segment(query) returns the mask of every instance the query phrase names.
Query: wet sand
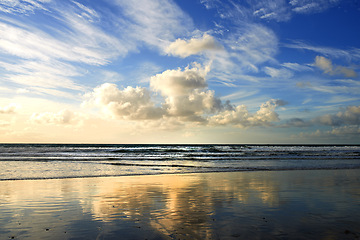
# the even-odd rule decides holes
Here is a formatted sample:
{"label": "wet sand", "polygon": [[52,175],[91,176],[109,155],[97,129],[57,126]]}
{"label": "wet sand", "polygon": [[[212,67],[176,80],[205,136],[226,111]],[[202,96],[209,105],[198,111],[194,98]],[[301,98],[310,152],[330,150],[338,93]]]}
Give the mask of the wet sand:
{"label": "wet sand", "polygon": [[133,176],[98,178],[4,181],[0,181],[0,239],[360,239],[360,169],[352,170],[323,170],[213,173],[145,176]]}

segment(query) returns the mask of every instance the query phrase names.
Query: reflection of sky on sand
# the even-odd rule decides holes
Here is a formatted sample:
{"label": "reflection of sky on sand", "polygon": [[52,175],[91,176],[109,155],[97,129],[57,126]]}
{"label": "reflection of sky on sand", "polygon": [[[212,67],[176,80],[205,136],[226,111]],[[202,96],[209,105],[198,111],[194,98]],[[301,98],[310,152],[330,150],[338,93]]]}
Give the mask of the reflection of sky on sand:
{"label": "reflection of sky on sand", "polygon": [[251,239],[292,239],[313,239],[326,238],[343,239],[360,237],[360,230],[358,226],[360,219],[360,193],[359,170],[340,170],[330,171],[315,171],[251,172],[172,175],[126,177],[24,181],[0,181],[0,239],[14,238],[19,239],[74,239],[78,238],[97,239],[121,238],[125,239],[224,239],[240,238]]}

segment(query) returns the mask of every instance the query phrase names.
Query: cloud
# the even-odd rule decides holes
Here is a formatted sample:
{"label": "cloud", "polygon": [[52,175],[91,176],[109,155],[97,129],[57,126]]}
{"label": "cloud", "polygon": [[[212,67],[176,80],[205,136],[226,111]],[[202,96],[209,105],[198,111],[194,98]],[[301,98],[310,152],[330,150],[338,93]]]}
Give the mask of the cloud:
{"label": "cloud", "polygon": [[25,94],[30,92],[31,91],[25,88],[20,88],[16,90],[16,93],[19,94]]}
{"label": "cloud", "polygon": [[352,69],[346,67],[334,65],[332,64],[331,60],[321,56],[316,56],[314,65],[324,71],[324,73],[331,75],[342,75],[345,77],[351,78],[357,76],[357,73]]}
{"label": "cloud", "polygon": [[186,95],[193,90],[198,89],[202,89],[207,87],[206,76],[210,69],[210,66],[203,68],[196,66],[192,68],[186,67],[183,72],[180,68],[176,70],[167,70],[162,73],[156,75],[151,78],[150,83],[151,88],[155,90],[160,92],[164,96],[177,96]]}
{"label": "cloud", "polygon": [[309,13],[317,10],[318,8],[319,10],[320,5],[317,3],[316,3],[312,2],[314,3],[309,3],[305,5],[295,7],[292,9],[294,12],[301,13]]}
{"label": "cloud", "polygon": [[206,113],[211,113],[219,111],[225,107],[229,107],[227,104],[223,105],[220,99],[216,98],[214,91],[208,90],[207,89],[206,75],[210,69],[210,65],[202,69],[199,65],[192,68],[187,67],[182,71],[181,69],[164,71],[163,73],[153,76],[150,81],[150,85],[153,90],[161,93],[165,100],[164,108],[165,108],[170,116],[183,117],[190,121],[205,121],[205,119],[201,116]]}
{"label": "cloud", "polygon": [[293,11],[300,14],[307,14],[312,13],[321,12],[331,7],[336,5],[336,4],[341,1],[337,0],[315,0],[317,1],[311,0],[292,0],[289,2],[291,6]]}
{"label": "cloud", "polygon": [[[27,93],[43,94],[63,97],[72,99],[77,98],[74,94],[68,92],[68,90],[83,91],[85,87],[74,82],[71,78],[80,75],[73,66],[69,64],[63,63],[60,61],[51,61],[47,62],[27,60],[23,60],[15,63],[0,62],[1,65],[8,73],[3,75],[2,82],[9,83],[9,82],[16,83],[24,94],[25,88]],[[21,93],[18,90],[17,93]]]}
{"label": "cloud", "polygon": [[[106,33],[99,24],[95,23],[98,15],[96,11],[82,4],[72,1],[73,2],[50,3],[46,5],[47,10],[52,12],[47,15],[47,21],[42,21],[35,24],[30,17],[28,21],[20,22],[10,15],[7,18],[3,17],[0,20],[0,35],[2,36],[0,40],[1,61],[1,67],[7,70],[7,74],[3,76],[2,81],[17,83],[19,88],[39,87],[51,89],[47,94],[70,90],[83,91],[84,87],[77,83],[73,78],[78,77],[82,77],[86,72],[84,68],[88,65],[105,65],[117,57],[126,55],[129,49],[134,47],[116,36]],[[14,1],[14,7],[19,8],[29,4],[39,3],[48,1],[32,1]],[[74,92],[61,94],[74,98]],[[46,10],[39,7],[38,10]]]}
{"label": "cloud", "polygon": [[286,123],[281,125],[281,127],[308,127],[312,125],[312,123],[308,121],[306,121],[300,118],[292,118],[288,120],[287,119]]}
{"label": "cloud", "polygon": [[287,79],[293,77],[293,73],[289,70],[282,68],[283,69],[278,69],[270,67],[265,67],[264,69],[265,73],[272,77],[273,78],[278,78]]}
{"label": "cloud", "polygon": [[313,120],[314,122],[319,124],[332,126],[351,125],[355,125],[359,126],[360,124],[360,106],[349,106],[343,111],[341,111],[336,114],[329,114],[321,116]]}
{"label": "cloud", "polygon": [[345,109],[335,114],[326,114],[307,121],[304,120],[299,118],[295,118],[291,119],[284,125],[282,126],[287,127],[300,127],[316,125],[322,125],[335,127],[344,126],[360,126],[360,106],[349,106]]}
{"label": "cloud", "polygon": [[[9,13],[34,13],[35,9],[44,12],[52,12],[46,15],[47,21],[36,22],[31,16],[20,22],[17,16],[8,15],[0,18],[0,36],[1,66],[9,72],[2,79],[8,82],[14,82],[17,88],[42,87],[60,91],[68,90],[83,91],[84,87],[77,83],[87,73],[86,68],[93,66],[104,66],[118,58],[124,57],[131,51],[136,51],[139,46],[143,48],[144,44],[159,48],[161,51],[179,36],[193,30],[193,25],[190,19],[174,2],[165,0],[149,1],[150,0],[132,1],[117,0],[101,5],[86,5],[77,1],[28,0],[24,1],[20,0],[10,1],[1,1],[0,9]],[[114,14],[114,9],[122,14]]]}
{"label": "cloud", "polygon": [[70,64],[55,60],[49,61],[41,61],[23,60],[14,62],[10,61],[5,63],[4,61],[0,62],[1,66],[9,72],[21,74],[27,74],[31,75],[35,73],[46,73],[59,76],[68,77],[72,77],[80,75],[77,68]]}
{"label": "cloud", "polygon": [[[360,106],[349,106],[335,114],[327,114],[319,116],[318,117],[306,120],[299,118],[292,118],[286,121],[287,122],[278,126],[280,127],[299,127],[322,126],[329,126],[333,127],[333,134],[338,130],[343,129],[350,129],[359,128],[360,124]],[[311,133],[314,134],[321,134],[325,133],[321,131],[317,131],[317,133]]]}
{"label": "cloud", "polygon": [[205,51],[215,51],[222,50],[223,48],[213,37],[207,34],[204,34],[202,38],[193,38],[187,41],[186,40],[178,39],[174,42],[171,43],[165,50],[166,53],[171,55],[178,56],[182,57],[183,58],[200,53],[204,52]]}
{"label": "cloud", "polygon": [[71,93],[67,91],[61,90],[57,90],[52,88],[40,87],[31,87],[28,89],[28,93],[34,94],[42,96],[53,96],[61,98],[69,99],[74,100],[79,100],[80,97]]}
{"label": "cloud", "polygon": [[54,75],[44,72],[40,72],[38,73],[33,73],[33,75],[21,74],[8,75],[5,79],[7,79],[10,81],[14,82],[23,86],[43,87],[46,88],[65,88],[75,90],[80,90],[84,89],[84,88],[76,84],[71,80],[70,79],[59,76]]}
{"label": "cloud", "polygon": [[150,92],[145,88],[138,87],[134,88],[129,86],[122,90],[118,89],[115,84],[106,83],[94,89],[92,93],[88,94],[85,96],[88,100],[83,105],[94,105],[99,107],[109,114],[113,117],[121,119],[138,120],[153,119],[157,119],[162,117],[164,113],[163,109],[160,107],[156,107],[154,103],[151,98]]}
{"label": "cloud", "polygon": [[222,2],[219,0],[200,0],[200,3],[204,5],[207,9],[210,9],[216,7],[216,3],[217,4]]}
{"label": "cloud", "polygon": [[50,0],[2,0],[0,4],[0,11],[7,13],[15,13],[26,14],[30,14],[34,13],[35,10],[46,10],[46,3],[48,3],[52,1]]}
{"label": "cloud", "polygon": [[0,114],[12,114],[16,112],[16,110],[20,107],[17,104],[13,103],[10,104],[4,107],[0,107]]}
{"label": "cloud", "polygon": [[55,113],[53,112],[33,113],[30,118],[30,122],[38,124],[63,125],[68,125],[81,124],[81,123],[83,119],[83,115],[79,113],[75,113],[67,109],[65,109]]}
{"label": "cloud", "polygon": [[274,61],[273,56],[277,53],[278,45],[278,40],[276,36],[273,31],[263,26],[255,24],[247,24],[243,27],[239,28],[234,31],[225,42],[229,50],[231,57],[236,58],[240,62],[242,66],[255,71],[258,71],[256,65],[269,61]]}
{"label": "cloud", "polygon": [[313,84],[308,81],[304,82],[298,82],[297,81],[296,86],[300,88],[307,88],[318,92],[334,94],[352,94],[356,96],[357,96],[359,91],[360,91],[360,86],[357,82],[353,81],[339,80],[332,80],[327,83],[323,84],[317,84],[315,81],[319,79],[316,79],[311,81],[315,82]]}
{"label": "cloud", "polygon": [[208,9],[216,8],[218,12],[220,17],[224,19],[229,19],[243,21],[250,21],[256,19],[270,20],[281,21],[285,21],[289,20],[291,16],[291,12],[289,7],[285,0],[264,0],[242,1],[237,1],[237,2],[229,0],[230,1],[208,0],[202,0],[201,3]]}
{"label": "cloud", "polygon": [[282,106],[286,103],[282,102],[284,101],[272,99],[262,104],[257,112],[253,114],[248,111],[245,105],[241,105],[237,106],[232,110],[227,110],[220,113],[210,118],[210,125],[234,125],[241,128],[244,128],[256,126],[268,126],[272,124],[272,122],[276,122],[280,120],[278,115],[275,111],[275,107]]}
{"label": "cloud", "polygon": [[6,53],[24,59],[28,59],[45,61],[54,60],[62,60],[74,62],[80,62],[92,65],[103,65],[108,63],[110,58],[123,54],[127,52],[121,43],[114,37],[108,36],[99,29],[90,25],[84,21],[67,11],[62,17],[64,22],[71,30],[71,35],[67,32],[62,32],[60,36],[52,36],[38,29],[28,26],[18,25],[14,22],[10,24],[0,22],[0,35],[2,35],[0,42],[0,49]]}
{"label": "cloud", "polygon": [[300,41],[293,41],[292,43],[284,44],[283,45],[284,47],[298,49],[303,50],[307,50],[315,52],[323,55],[328,57],[337,58],[343,58],[349,61],[352,60],[356,60],[356,61],[360,60],[360,49],[354,48],[350,50],[346,50],[334,48],[317,46],[313,46]]}
{"label": "cloud", "polygon": [[79,16],[91,22],[99,21],[100,20],[100,16],[99,15],[95,10],[88,7],[78,2],[74,1],[72,1],[78,8],[78,16]]}
{"label": "cloud", "polygon": [[319,129],[313,132],[302,132],[298,135],[294,137],[299,138],[306,138],[314,140],[315,139],[321,139],[326,142],[326,141],[333,140],[338,140],[339,138],[350,141],[352,143],[354,143],[358,141],[360,134],[360,127],[358,126],[343,126],[339,127],[334,127],[330,130],[319,130]]}
{"label": "cloud", "polygon": [[291,17],[291,13],[287,4],[286,1],[282,0],[263,0],[261,1],[254,1],[253,9],[253,15],[258,18],[266,20],[285,21],[289,20]]}
{"label": "cloud", "polygon": [[347,137],[354,136],[354,135],[358,137],[360,134],[360,127],[358,126],[340,126],[342,127],[334,128],[329,132],[329,133],[336,136]]}
{"label": "cloud", "polygon": [[294,71],[302,72],[303,71],[313,71],[313,67],[312,69],[310,66],[298,64],[299,63],[283,63],[282,66],[283,66]]}
{"label": "cloud", "polygon": [[200,1],[207,9],[211,9],[215,8],[223,19],[242,19],[239,21],[253,21],[256,19],[281,22],[290,20],[295,14],[306,14],[320,12],[324,11],[329,8],[337,5],[341,1],[337,0],[293,0],[289,1],[283,0],[269,0],[235,1],[227,0],[229,1],[209,0],[202,0]]}
{"label": "cloud", "polygon": [[333,74],[333,69],[332,62],[328,59],[324,57],[320,56],[316,56],[315,61],[315,66],[316,66],[323,70],[325,74],[326,73],[329,74]]}
{"label": "cloud", "polygon": [[11,124],[12,123],[7,121],[1,120],[0,121],[0,128],[2,128],[9,127]]}
{"label": "cloud", "polygon": [[175,41],[175,38],[194,29],[193,24],[190,17],[183,12],[172,0],[141,0],[135,1],[121,0],[117,0],[113,3],[118,7],[119,7],[123,14],[127,25],[123,25],[123,30],[129,38],[138,42],[143,43],[163,49],[167,47],[169,42]]}
{"label": "cloud", "polygon": [[251,91],[247,90],[241,90],[239,91],[238,91],[234,93],[221,97],[221,99],[233,100],[237,100],[242,98],[246,98],[254,95],[258,93],[260,91],[256,90]]}
{"label": "cloud", "polygon": [[[84,106],[96,106],[101,108],[111,116],[119,119],[138,120],[151,120],[154,122],[145,121],[144,125],[155,125],[179,128],[186,123],[199,123],[205,125],[209,124],[214,125],[234,125],[247,127],[252,126],[266,126],[275,121],[279,121],[278,114],[274,112],[276,107],[285,105],[286,103],[280,100],[272,100],[262,104],[259,110],[254,114],[249,113],[244,106],[234,106],[228,101],[224,102],[215,96],[215,92],[207,88],[206,76],[210,69],[210,66],[202,67],[195,63],[193,67],[187,67],[183,69],[167,70],[150,78],[150,88],[153,92],[146,88],[138,87],[134,88],[129,86],[121,90],[114,84],[106,83],[96,88],[85,96],[87,100],[84,102]],[[161,95],[156,97],[155,93]]]}

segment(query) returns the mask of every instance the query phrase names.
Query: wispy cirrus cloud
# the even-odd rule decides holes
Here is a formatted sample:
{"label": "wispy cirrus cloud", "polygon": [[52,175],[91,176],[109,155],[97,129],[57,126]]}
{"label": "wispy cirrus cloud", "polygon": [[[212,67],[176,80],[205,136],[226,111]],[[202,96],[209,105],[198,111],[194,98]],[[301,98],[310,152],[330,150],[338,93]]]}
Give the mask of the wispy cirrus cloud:
{"label": "wispy cirrus cloud", "polygon": [[274,56],[277,52],[278,48],[278,41],[277,37],[274,32],[267,28],[263,26],[255,24],[245,24],[244,26],[237,29],[231,34],[228,39],[224,40],[229,50],[229,54],[233,57],[237,59],[245,68],[255,70],[253,71],[258,71],[257,65],[268,61],[272,61]]}
{"label": "wispy cirrus cloud", "polygon": [[52,1],[50,0],[2,0],[0,3],[0,11],[8,13],[33,14],[35,10],[47,10],[46,4]]}
{"label": "wispy cirrus cloud", "polygon": [[300,41],[292,41],[294,42],[290,43],[283,44],[284,47],[302,50],[307,50],[318,53],[325,56],[335,58],[343,58],[347,60],[360,60],[360,49],[353,48],[353,49],[346,50],[335,48],[311,45]]}
{"label": "wispy cirrus cloud", "polygon": [[181,35],[186,34],[194,30],[193,23],[191,19],[175,4],[171,1],[165,0],[148,1],[148,0],[131,1],[121,0],[117,0],[113,2],[125,16],[124,22],[127,24],[123,26],[123,30],[127,35],[131,39],[141,44],[147,44],[151,46],[154,46],[162,50],[166,48],[170,42],[171,42]]}
{"label": "wispy cirrus cloud", "polygon": [[79,16],[91,22],[101,21],[100,20],[100,16],[95,10],[80,3],[75,1],[72,2],[78,7],[78,16]]}
{"label": "wispy cirrus cloud", "polygon": [[[45,22],[38,24],[19,22],[9,17],[0,19],[0,46],[2,61],[1,67],[8,72],[1,80],[16,83],[18,88],[27,89],[31,89],[30,93],[44,95],[37,90],[48,88],[47,93],[51,95],[74,98],[65,89],[79,91],[83,91],[84,87],[80,84],[75,82],[75,78],[83,75],[86,71],[78,64],[93,66],[106,65],[114,58],[125,55],[128,51],[120,41],[114,36],[108,34],[89,20],[89,17],[95,18],[97,14],[89,8],[75,2],[63,3],[65,4],[56,5],[48,4],[47,8],[51,10],[52,14],[49,23]],[[64,29],[59,29],[54,32],[45,31],[44,29],[50,30],[53,23],[61,24]],[[19,8],[26,3],[18,1],[17,5]],[[88,17],[84,18],[84,15],[80,13],[85,11]]]}
{"label": "wispy cirrus cloud", "polygon": [[[58,60],[83,63],[93,65],[103,65],[109,63],[110,58],[127,53],[122,44],[116,37],[107,34],[96,26],[83,19],[76,14],[71,6],[52,9],[53,13],[53,22],[57,18],[61,19],[62,24],[67,27],[67,31],[58,31],[56,35],[44,31],[40,28],[36,28],[29,21],[29,24],[20,23],[9,18],[0,20],[0,25],[1,42],[0,47],[2,51],[10,55],[25,59],[33,59],[45,61],[54,60]],[[44,27],[49,27],[53,23],[43,23]]]}
{"label": "wispy cirrus cloud", "polygon": [[288,70],[289,69],[281,68],[279,69],[271,67],[265,67],[264,70],[264,72],[273,78],[283,78],[288,79],[292,77],[293,77],[293,75],[292,71]]}
{"label": "wispy cirrus cloud", "polygon": [[207,9],[216,8],[222,18],[235,18],[239,17],[249,19],[259,19],[269,21],[276,21],[281,22],[290,20],[294,14],[307,14],[324,11],[329,8],[337,5],[341,1],[337,0],[293,0],[289,1],[281,0],[257,0],[237,2],[232,1],[206,0],[201,0],[201,2]]}
{"label": "wispy cirrus cloud", "polygon": [[297,63],[291,63],[287,62],[287,63],[280,64],[284,67],[294,71],[301,72],[306,72],[313,71],[313,69],[309,64],[305,65]]}
{"label": "wispy cirrus cloud", "polygon": [[[308,81],[300,82],[296,82],[296,86],[300,88],[310,89],[314,91],[325,93],[334,94],[352,94],[357,95],[360,90],[360,85],[353,81],[334,80],[332,81],[321,81],[317,82],[315,81],[319,79],[314,79],[313,83]],[[335,83],[339,83],[341,82],[343,84],[333,84]]]}
{"label": "wispy cirrus cloud", "polygon": [[334,6],[340,2],[340,0],[316,0],[318,1],[310,0],[292,0],[288,2],[291,6],[291,10],[295,12],[295,13],[306,14],[324,11],[325,10],[333,6]]}
{"label": "wispy cirrus cloud", "polygon": [[[28,23],[20,22],[9,16],[0,18],[0,49],[2,56],[3,67],[8,71],[4,80],[16,83],[18,88],[41,87],[48,87],[53,89],[48,93],[57,91],[61,88],[81,91],[85,88],[75,81],[86,74],[86,68],[93,66],[104,66],[119,58],[124,58],[130,51],[137,51],[138,47],[145,44],[151,47],[156,47],[162,51],[172,41],[180,34],[186,33],[189,27],[193,31],[192,22],[173,2],[164,0],[135,2],[119,0],[111,3],[115,10],[124,13],[116,16],[107,8],[95,9],[76,1],[53,2],[45,1],[3,1],[2,5],[7,8],[9,13],[18,14],[30,13],[32,8],[45,13],[50,21],[33,24],[31,18]],[[108,27],[118,30],[109,32]]]}
{"label": "wispy cirrus cloud", "polygon": [[289,20],[291,17],[291,12],[289,11],[289,7],[286,1],[282,0],[276,0],[274,1],[268,0],[264,1],[254,1],[254,5],[252,7],[253,16],[262,19],[266,20],[285,21]]}

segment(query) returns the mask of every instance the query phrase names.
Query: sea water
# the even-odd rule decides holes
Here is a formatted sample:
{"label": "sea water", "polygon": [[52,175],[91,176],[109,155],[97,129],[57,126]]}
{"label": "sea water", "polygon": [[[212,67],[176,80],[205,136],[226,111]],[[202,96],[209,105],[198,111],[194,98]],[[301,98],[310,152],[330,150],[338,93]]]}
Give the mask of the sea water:
{"label": "sea water", "polygon": [[286,170],[337,169],[355,169],[360,168],[360,145],[354,145],[156,145],[100,144],[0,144],[0,180],[15,180],[38,179],[93,177],[108,176],[140,175],[209,172],[257,171]]}

